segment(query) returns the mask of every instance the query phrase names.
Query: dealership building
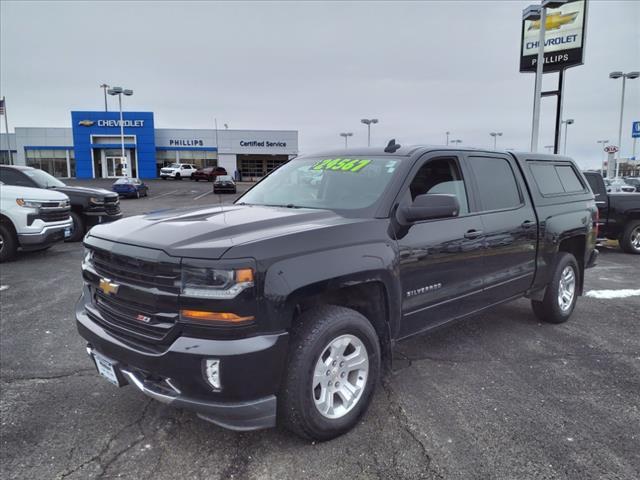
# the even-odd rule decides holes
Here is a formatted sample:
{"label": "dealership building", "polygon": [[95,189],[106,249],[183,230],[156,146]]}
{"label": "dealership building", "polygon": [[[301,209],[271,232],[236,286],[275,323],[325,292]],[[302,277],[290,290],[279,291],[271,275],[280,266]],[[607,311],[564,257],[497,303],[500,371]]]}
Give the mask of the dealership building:
{"label": "dealership building", "polygon": [[[156,178],[161,167],[177,162],[194,164],[198,167],[213,166],[223,166],[230,175],[241,173],[244,179],[259,178],[294,156],[298,154],[298,132],[290,130],[271,130],[191,129],[155,128],[153,112],[123,112],[125,153],[131,176],[142,178]],[[113,178],[121,175],[122,143],[119,112],[72,111],[70,128],[16,127],[14,133],[0,135],[0,163],[31,166],[43,169],[57,177],[66,178]]]}

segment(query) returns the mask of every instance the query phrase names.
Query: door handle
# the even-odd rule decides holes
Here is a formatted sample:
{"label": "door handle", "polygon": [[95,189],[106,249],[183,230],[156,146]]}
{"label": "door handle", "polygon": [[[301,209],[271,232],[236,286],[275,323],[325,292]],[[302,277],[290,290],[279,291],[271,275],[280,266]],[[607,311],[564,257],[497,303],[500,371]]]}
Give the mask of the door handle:
{"label": "door handle", "polygon": [[479,230],[474,229],[467,231],[463,236],[467,239],[476,239],[482,236],[483,234],[482,230]]}
{"label": "door handle", "polygon": [[531,227],[535,226],[535,224],[534,222],[530,220],[525,220],[527,221],[522,222],[521,227],[525,229],[531,228]]}

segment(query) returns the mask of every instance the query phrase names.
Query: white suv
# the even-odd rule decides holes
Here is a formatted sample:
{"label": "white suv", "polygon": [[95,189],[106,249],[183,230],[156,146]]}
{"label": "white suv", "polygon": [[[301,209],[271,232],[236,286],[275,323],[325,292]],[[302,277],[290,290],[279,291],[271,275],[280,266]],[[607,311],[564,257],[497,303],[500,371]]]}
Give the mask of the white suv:
{"label": "white suv", "polygon": [[71,235],[72,224],[69,199],[65,194],[53,190],[5,185],[0,182],[0,263],[13,258],[19,246],[23,250],[40,250],[48,247],[55,243],[63,240]]}
{"label": "white suv", "polygon": [[168,178],[172,178],[175,180],[180,180],[183,178],[190,178],[191,176],[197,169],[194,165],[188,164],[175,163],[167,167],[163,167],[160,171],[160,176],[164,181]]}

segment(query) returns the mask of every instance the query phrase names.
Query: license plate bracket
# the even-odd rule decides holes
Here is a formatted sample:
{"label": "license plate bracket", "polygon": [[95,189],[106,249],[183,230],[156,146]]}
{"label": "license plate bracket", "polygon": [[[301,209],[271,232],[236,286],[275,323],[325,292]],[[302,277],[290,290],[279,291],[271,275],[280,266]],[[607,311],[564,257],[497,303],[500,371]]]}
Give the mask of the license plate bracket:
{"label": "license plate bracket", "polygon": [[127,383],[119,369],[117,362],[94,351],[92,355],[95,365],[99,374],[108,381],[117,387],[121,387],[127,384]]}

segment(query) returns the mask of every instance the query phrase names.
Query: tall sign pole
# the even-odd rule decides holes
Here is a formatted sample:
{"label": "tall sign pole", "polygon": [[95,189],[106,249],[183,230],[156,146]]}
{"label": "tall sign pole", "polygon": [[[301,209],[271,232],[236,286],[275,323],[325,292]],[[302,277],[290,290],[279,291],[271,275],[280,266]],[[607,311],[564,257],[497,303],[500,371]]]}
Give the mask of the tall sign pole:
{"label": "tall sign pole", "polygon": [[8,126],[8,118],[7,113],[6,100],[4,95],[0,101],[0,112],[4,117],[5,128],[7,141],[7,148],[10,165],[14,164],[13,160],[13,156],[11,148],[9,131]]}
{"label": "tall sign pole", "polygon": [[539,137],[539,127],[542,86],[542,80],[544,61],[544,50],[546,23],[546,8],[542,5],[540,8],[540,21],[538,45],[538,53],[536,67],[536,73],[534,95],[531,144],[531,152],[537,152]]}

